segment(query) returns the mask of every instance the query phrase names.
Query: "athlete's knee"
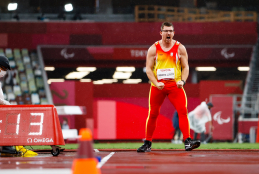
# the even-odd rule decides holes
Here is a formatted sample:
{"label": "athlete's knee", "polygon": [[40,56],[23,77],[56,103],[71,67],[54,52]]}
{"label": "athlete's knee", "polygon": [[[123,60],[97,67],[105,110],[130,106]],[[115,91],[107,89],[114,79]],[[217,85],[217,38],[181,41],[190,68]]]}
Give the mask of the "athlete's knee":
{"label": "athlete's knee", "polygon": [[156,119],[157,118],[159,114],[157,113],[150,113],[149,118],[154,119]]}
{"label": "athlete's knee", "polygon": [[159,115],[160,111],[160,107],[154,106],[152,108],[151,106],[149,113],[151,117],[152,114],[152,117],[157,117]]}
{"label": "athlete's knee", "polygon": [[184,108],[180,108],[177,110],[179,117],[184,116],[184,117],[187,116],[187,109],[185,106]]}

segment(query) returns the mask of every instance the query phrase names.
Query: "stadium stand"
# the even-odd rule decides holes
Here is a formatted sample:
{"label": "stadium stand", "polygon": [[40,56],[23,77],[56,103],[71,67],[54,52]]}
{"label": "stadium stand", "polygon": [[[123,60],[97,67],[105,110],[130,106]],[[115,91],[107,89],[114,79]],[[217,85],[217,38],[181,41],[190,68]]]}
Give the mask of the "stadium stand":
{"label": "stadium stand", "polygon": [[8,48],[4,49],[0,49],[0,55],[4,55],[9,59],[11,68],[7,75],[2,82],[5,99],[9,100],[11,104],[16,104],[20,105],[25,104],[48,104],[48,102],[45,90],[46,86],[44,84],[42,74],[45,73],[43,68],[41,68],[37,54],[34,52],[29,53],[28,49],[13,49]]}

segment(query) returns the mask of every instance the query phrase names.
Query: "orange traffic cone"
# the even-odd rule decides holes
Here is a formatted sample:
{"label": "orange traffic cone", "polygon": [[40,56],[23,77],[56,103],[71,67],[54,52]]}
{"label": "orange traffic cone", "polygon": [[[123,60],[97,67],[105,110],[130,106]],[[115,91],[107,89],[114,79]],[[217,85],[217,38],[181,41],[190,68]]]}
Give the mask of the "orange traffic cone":
{"label": "orange traffic cone", "polygon": [[75,174],[101,174],[101,172],[99,168],[97,168],[97,164],[98,162],[96,158],[94,157],[92,145],[92,135],[90,129],[84,128],[82,129],[80,129],[79,135],[81,135],[81,137],[79,141],[79,148],[78,150],[76,159],[73,162],[72,169],[72,173]]}

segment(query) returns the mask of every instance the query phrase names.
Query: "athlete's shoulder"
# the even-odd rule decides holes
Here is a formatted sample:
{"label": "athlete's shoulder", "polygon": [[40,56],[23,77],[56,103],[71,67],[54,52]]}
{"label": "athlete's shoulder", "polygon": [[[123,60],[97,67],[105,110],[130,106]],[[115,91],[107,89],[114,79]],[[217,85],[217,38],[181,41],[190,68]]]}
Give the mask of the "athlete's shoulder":
{"label": "athlete's shoulder", "polygon": [[159,44],[160,41],[161,40],[157,41],[152,45],[149,47],[148,52],[156,52],[157,49],[159,49],[160,42]]}
{"label": "athlete's shoulder", "polygon": [[158,48],[159,48],[160,42],[161,40],[157,41],[149,48],[153,47]]}
{"label": "athlete's shoulder", "polygon": [[186,49],[184,45],[179,42],[179,51],[184,52],[186,52]]}
{"label": "athlete's shoulder", "polygon": [[180,59],[182,56],[183,55],[187,55],[187,51],[184,45],[182,44],[180,44],[178,48],[178,52]]}
{"label": "athlete's shoulder", "polygon": [[149,49],[153,48],[156,48],[156,43],[152,44],[149,48]]}
{"label": "athlete's shoulder", "polygon": [[161,40],[159,40],[154,43],[156,46],[159,45]]}
{"label": "athlete's shoulder", "polygon": [[160,45],[160,41],[156,41],[153,45],[157,48],[159,48],[161,44]]}
{"label": "athlete's shoulder", "polygon": [[148,50],[148,54],[156,54],[156,45],[155,44],[157,43],[154,43],[154,44],[150,46]]}
{"label": "athlete's shoulder", "polygon": [[177,40],[175,44],[177,45],[181,45],[182,44],[178,41]]}

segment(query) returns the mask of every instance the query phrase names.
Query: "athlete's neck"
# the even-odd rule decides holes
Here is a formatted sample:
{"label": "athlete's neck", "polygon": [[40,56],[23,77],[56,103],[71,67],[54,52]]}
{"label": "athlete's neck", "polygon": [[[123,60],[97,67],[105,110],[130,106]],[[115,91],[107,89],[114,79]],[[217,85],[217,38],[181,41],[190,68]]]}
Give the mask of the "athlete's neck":
{"label": "athlete's neck", "polygon": [[168,48],[170,50],[173,46],[175,44],[176,40],[171,40],[170,43],[166,43],[165,41],[161,40],[160,39],[160,44],[161,48],[165,51],[168,51]]}

